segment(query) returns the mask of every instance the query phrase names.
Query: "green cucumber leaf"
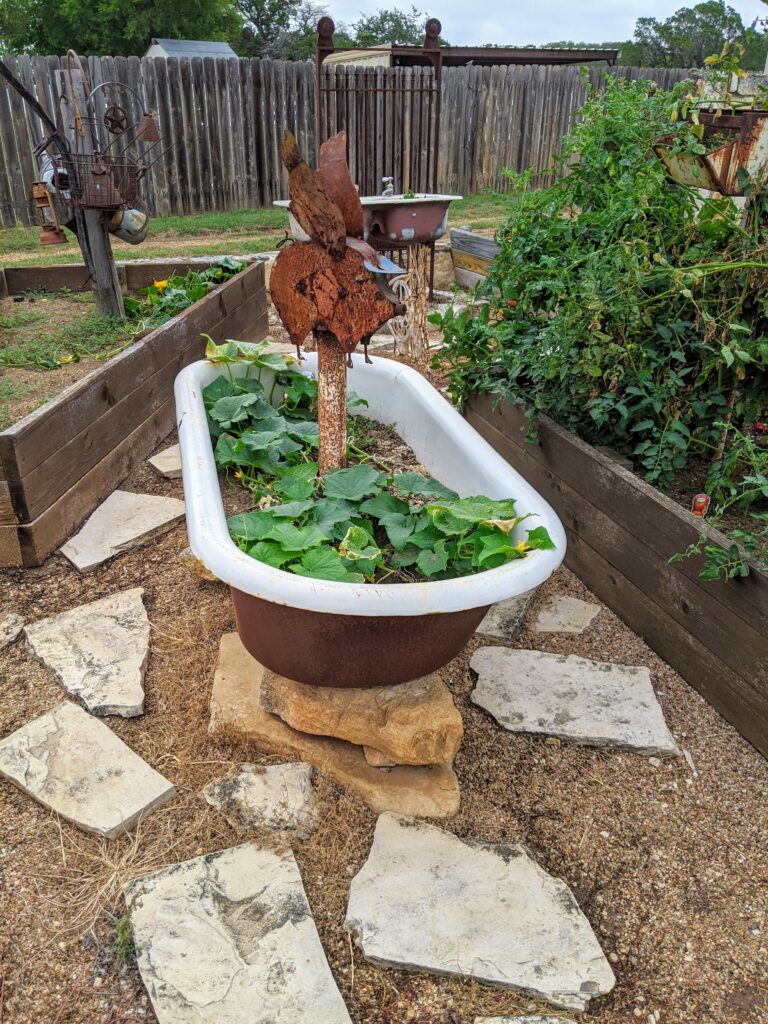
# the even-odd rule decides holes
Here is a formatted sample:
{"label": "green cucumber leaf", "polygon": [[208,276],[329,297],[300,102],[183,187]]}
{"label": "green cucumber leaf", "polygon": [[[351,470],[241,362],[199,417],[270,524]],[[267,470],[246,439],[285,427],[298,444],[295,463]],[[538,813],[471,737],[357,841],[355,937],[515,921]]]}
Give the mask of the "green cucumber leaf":
{"label": "green cucumber leaf", "polygon": [[433,549],[436,544],[445,538],[430,522],[415,531],[409,538],[409,543],[423,550]]}
{"label": "green cucumber leaf", "polygon": [[204,403],[207,409],[214,405],[219,399],[232,396],[235,391],[235,384],[223,375],[221,375],[204,388],[202,392]]}
{"label": "green cucumber leaf", "polygon": [[478,565],[485,569],[497,567],[517,558],[523,558],[526,550],[524,541],[516,541],[508,534],[499,531],[491,534],[479,536],[479,548],[476,552],[475,560]]}
{"label": "green cucumber leaf", "polygon": [[295,552],[286,552],[280,544],[267,540],[261,540],[248,548],[247,552],[250,556],[275,568],[281,568],[288,562],[297,557]]}
{"label": "green cucumber leaf", "polygon": [[379,521],[395,551],[402,551],[414,531],[419,520],[418,516],[408,515],[397,512],[393,512],[381,517]]}
{"label": "green cucumber leaf", "polygon": [[443,539],[437,541],[432,550],[422,550],[418,556],[416,564],[421,573],[425,576],[429,577],[443,571],[447,567],[449,554],[446,550],[446,541]]}
{"label": "green cucumber leaf", "polygon": [[277,505],[270,506],[269,511],[274,518],[286,518],[297,519],[314,506],[315,502],[311,499],[307,500],[299,500],[291,501]]}
{"label": "green cucumber leaf", "polygon": [[231,516],[227,522],[229,532],[233,539],[251,544],[266,537],[275,524],[273,517],[268,510],[255,510],[250,512]]}
{"label": "green cucumber leaf", "polygon": [[359,465],[351,468],[332,471],[323,478],[324,495],[330,498],[341,498],[354,501],[375,493],[379,490],[386,477],[369,465]]}
{"label": "green cucumber leaf", "polygon": [[303,557],[300,563],[290,565],[289,569],[297,575],[340,582],[363,583],[365,579],[361,573],[351,572],[345,566],[341,557],[337,551],[329,546],[321,546],[308,551]]}
{"label": "green cucumber leaf", "polygon": [[245,421],[249,416],[249,407],[260,400],[256,394],[242,394],[240,395],[227,395],[218,399],[211,407],[209,414],[214,421],[224,426]]}
{"label": "green cucumber leaf", "polygon": [[366,560],[375,563],[381,556],[380,548],[373,542],[369,533],[363,528],[359,526],[351,526],[346,533],[339,546],[339,552],[342,557],[350,561]]}
{"label": "green cucumber leaf", "polygon": [[541,526],[527,532],[527,539],[528,547],[533,550],[537,549],[544,550],[554,550],[556,547],[545,527]]}
{"label": "green cucumber leaf", "polygon": [[285,436],[284,431],[274,430],[259,430],[257,431],[244,431],[240,436],[241,441],[246,447],[255,451],[259,451],[264,449]]}
{"label": "green cucumber leaf", "polygon": [[470,497],[448,502],[434,502],[425,507],[425,512],[432,517],[435,526],[442,532],[449,535],[465,533],[475,525],[495,521],[492,525],[498,526],[498,522],[515,519],[514,500],[496,501],[482,497]]}
{"label": "green cucumber leaf", "polygon": [[391,565],[396,568],[408,567],[416,564],[419,557],[422,552],[417,548],[412,546],[408,546],[401,552],[396,551],[390,558]]}
{"label": "green cucumber leaf", "polygon": [[314,506],[311,516],[312,522],[330,539],[335,539],[335,527],[339,524],[348,524],[340,536],[344,535],[351,524],[350,519],[355,510],[355,505],[348,501],[336,499],[321,499],[314,502]]}
{"label": "green cucumber leaf", "polygon": [[299,528],[291,524],[277,521],[266,535],[266,539],[273,540],[282,546],[286,551],[301,552],[326,542],[327,538],[313,523]]}
{"label": "green cucumber leaf", "polygon": [[393,479],[394,485],[399,492],[407,496],[417,496],[429,499],[445,499],[450,500],[458,498],[458,494],[434,478],[414,471],[396,474]]}
{"label": "green cucumber leaf", "polygon": [[385,516],[393,513],[406,514],[410,513],[410,507],[408,503],[388,492],[384,491],[362,502],[359,507],[361,512],[381,520]]}

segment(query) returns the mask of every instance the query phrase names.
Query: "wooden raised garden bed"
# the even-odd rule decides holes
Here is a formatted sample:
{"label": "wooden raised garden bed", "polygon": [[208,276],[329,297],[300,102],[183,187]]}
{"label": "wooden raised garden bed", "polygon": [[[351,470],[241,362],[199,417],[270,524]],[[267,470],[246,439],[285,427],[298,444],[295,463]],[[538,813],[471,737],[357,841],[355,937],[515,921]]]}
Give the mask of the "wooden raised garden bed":
{"label": "wooden raised garden bed", "polygon": [[[495,410],[493,396],[485,395],[472,398],[464,415],[483,437],[552,504],[566,529],[568,544],[565,562],[601,599],[761,752],[768,757],[768,576],[754,569],[746,579],[710,582],[699,579],[700,562],[696,557],[669,564],[669,558],[697,540],[703,528],[699,520],[621,465],[545,417],[538,419],[539,446],[525,444],[526,425],[522,403],[499,402]],[[712,533],[712,541],[728,544],[719,534]]]}
{"label": "wooden raised garden bed", "polygon": [[499,250],[499,245],[491,238],[463,229],[451,229],[450,233],[452,258],[456,283],[465,288],[473,287],[485,278]]}
{"label": "wooden raised garden bed", "polygon": [[57,548],[125,476],[173,429],[175,416],[173,393],[174,378],[183,367],[204,355],[204,332],[218,342],[228,337],[258,341],[268,333],[268,315],[263,263],[255,263],[214,290],[167,323],[157,328],[0,434],[0,566],[37,566]]}

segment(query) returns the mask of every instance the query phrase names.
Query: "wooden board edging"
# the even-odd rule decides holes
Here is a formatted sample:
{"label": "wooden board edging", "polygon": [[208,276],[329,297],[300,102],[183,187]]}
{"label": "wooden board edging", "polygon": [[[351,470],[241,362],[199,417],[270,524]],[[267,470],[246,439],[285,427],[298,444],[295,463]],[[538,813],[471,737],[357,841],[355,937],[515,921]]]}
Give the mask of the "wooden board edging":
{"label": "wooden board edging", "polygon": [[70,535],[95,507],[174,428],[173,383],[180,369],[204,355],[206,333],[219,343],[228,337],[257,341],[268,334],[268,307],[263,264],[259,261],[214,290],[178,315],[64,390],[59,395],[0,434],[0,566],[38,565]]}
{"label": "wooden board edging", "polygon": [[[697,539],[704,527],[701,522],[634,474],[545,417],[538,417],[539,445],[525,444],[525,413],[522,403],[500,402],[494,410],[494,395],[473,396],[465,412],[467,419],[505,459],[538,489],[559,515],[569,538],[565,562],[601,599],[764,755],[768,756],[768,576],[755,570],[744,580],[709,582],[699,579],[700,558],[669,564],[669,557]],[[722,535],[712,533],[711,540],[718,542]]]}

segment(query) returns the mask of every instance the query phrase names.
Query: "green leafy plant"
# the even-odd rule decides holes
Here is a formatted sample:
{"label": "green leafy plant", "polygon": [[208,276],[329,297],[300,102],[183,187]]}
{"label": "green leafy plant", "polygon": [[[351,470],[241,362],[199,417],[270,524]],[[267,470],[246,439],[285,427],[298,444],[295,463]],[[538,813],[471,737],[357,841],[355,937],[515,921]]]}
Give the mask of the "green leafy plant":
{"label": "green leafy plant", "polygon": [[126,297],[124,303],[127,315],[141,323],[139,330],[160,326],[206,295],[210,290],[233,276],[245,267],[244,263],[225,257],[203,271],[190,271],[183,277],[172,277],[166,280],[155,281],[152,285],[141,291],[142,300]]}
{"label": "green leafy plant", "polygon": [[[666,488],[692,455],[707,453],[717,442],[720,423],[729,410],[736,424],[760,420],[768,393],[768,252],[759,222],[752,231],[743,230],[736,206],[727,198],[702,199],[690,189],[671,186],[649,143],[671,129],[670,110],[690,89],[684,83],[671,94],[650,90],[648,83],[608,79],[604,93],[591,89],[573,132],[566,140],[556,169],[563,175],[552,187],[533,189],[534,173],[510,174],[517,202],[497,237],[501,249],[474,303],[463,310],[430,317],[444,328],[445,347],[435,359],[449,371],[452,397],[460,404],[479,391],[526,401],[530,417],[531,439],[535,439],[535,415],[542,411],[592,444],[607,445],[631,457],[647,480]],[[676,126],[686,147],[702,147],[689,124]]]}
{"label": "green leafy plant", "polygon": [[[723,424],[729,442],[719,459],[712,464],[706,489],[715,496],[717,503],[699,540],[684,552],[675,555],[670,561],[678,561],[686,557],[705,556],[699,576],[709,580],[745,577],[749,575],[751,561],[761,570],[768,573],[768,511],[762,510],[768,507],[768,443],[761,443],[755,436]],[[732,511],[746,512],[742,525],[729,528],[726,524]],[[711,534],[716,530],[723,532],[728,542],[725,546],[711,543]]]}
{"label": "green leafy plant", "polygon": [[[226,369],[202,391],[218,465],[250,491],[256,507],[229,519],[229,532],[242,551],[273,567],[303,576],[352,583],[452,578],[494,568],[534,550],[554,547],[542,526],[521,531],[513,500],[496,501],[483,497],[461,498],[438,480],[418,472],[384,473],[363,450],[354,445],[349,454],[359,462],[319,477],[317,460],[318,428],[314,418],[317,382],[291,369],[294,361],[266,351],[264,346],[231,341],[222,345],[208,344],[207,357]],[[249,366],[246,376],[231,373],[231,364],[246,361]],[[349,405],[366,404],[353,395]]]}

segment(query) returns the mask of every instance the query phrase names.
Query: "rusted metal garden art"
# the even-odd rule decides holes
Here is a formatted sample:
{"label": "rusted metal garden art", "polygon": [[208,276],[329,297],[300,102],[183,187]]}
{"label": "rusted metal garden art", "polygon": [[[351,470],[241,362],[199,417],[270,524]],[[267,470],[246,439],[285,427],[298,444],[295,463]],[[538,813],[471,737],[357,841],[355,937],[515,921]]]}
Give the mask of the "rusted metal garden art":
{"label": "rusted metal garden art", "polygon": [[708,150],[704,153],[679,152],[676,146],[676,136],[672,134],[657,139],[653,145],[654,151],[664,165],[669,177],[678,184],[715,191],[727,196],[743,196],[746,183],[760,174],[768,162],[768,110],[699,110],[698,121],[703,128],[702,143]]}
{"label": "rusted metal garden art", "polygon": [[275,263],[270,282],[273,303],[302,360],[301,345],[311,330],[315,336],[318,354],[318,418],[320,438],[319,463],[321,474],[345,465],[346,439],[346,371],[353,351],[361,341],[365,347],[372,334],[401,309],[394,294],[387,289],[386,276],[400,269],[365,242],[363,208],[346,164],[344,132],[321,145],[318,172],[313,172],[302,158],[292,133],[285,132],[282,147],[283,160],[289,172],[290,214],[308,240],[297,241],[282,250]]}

